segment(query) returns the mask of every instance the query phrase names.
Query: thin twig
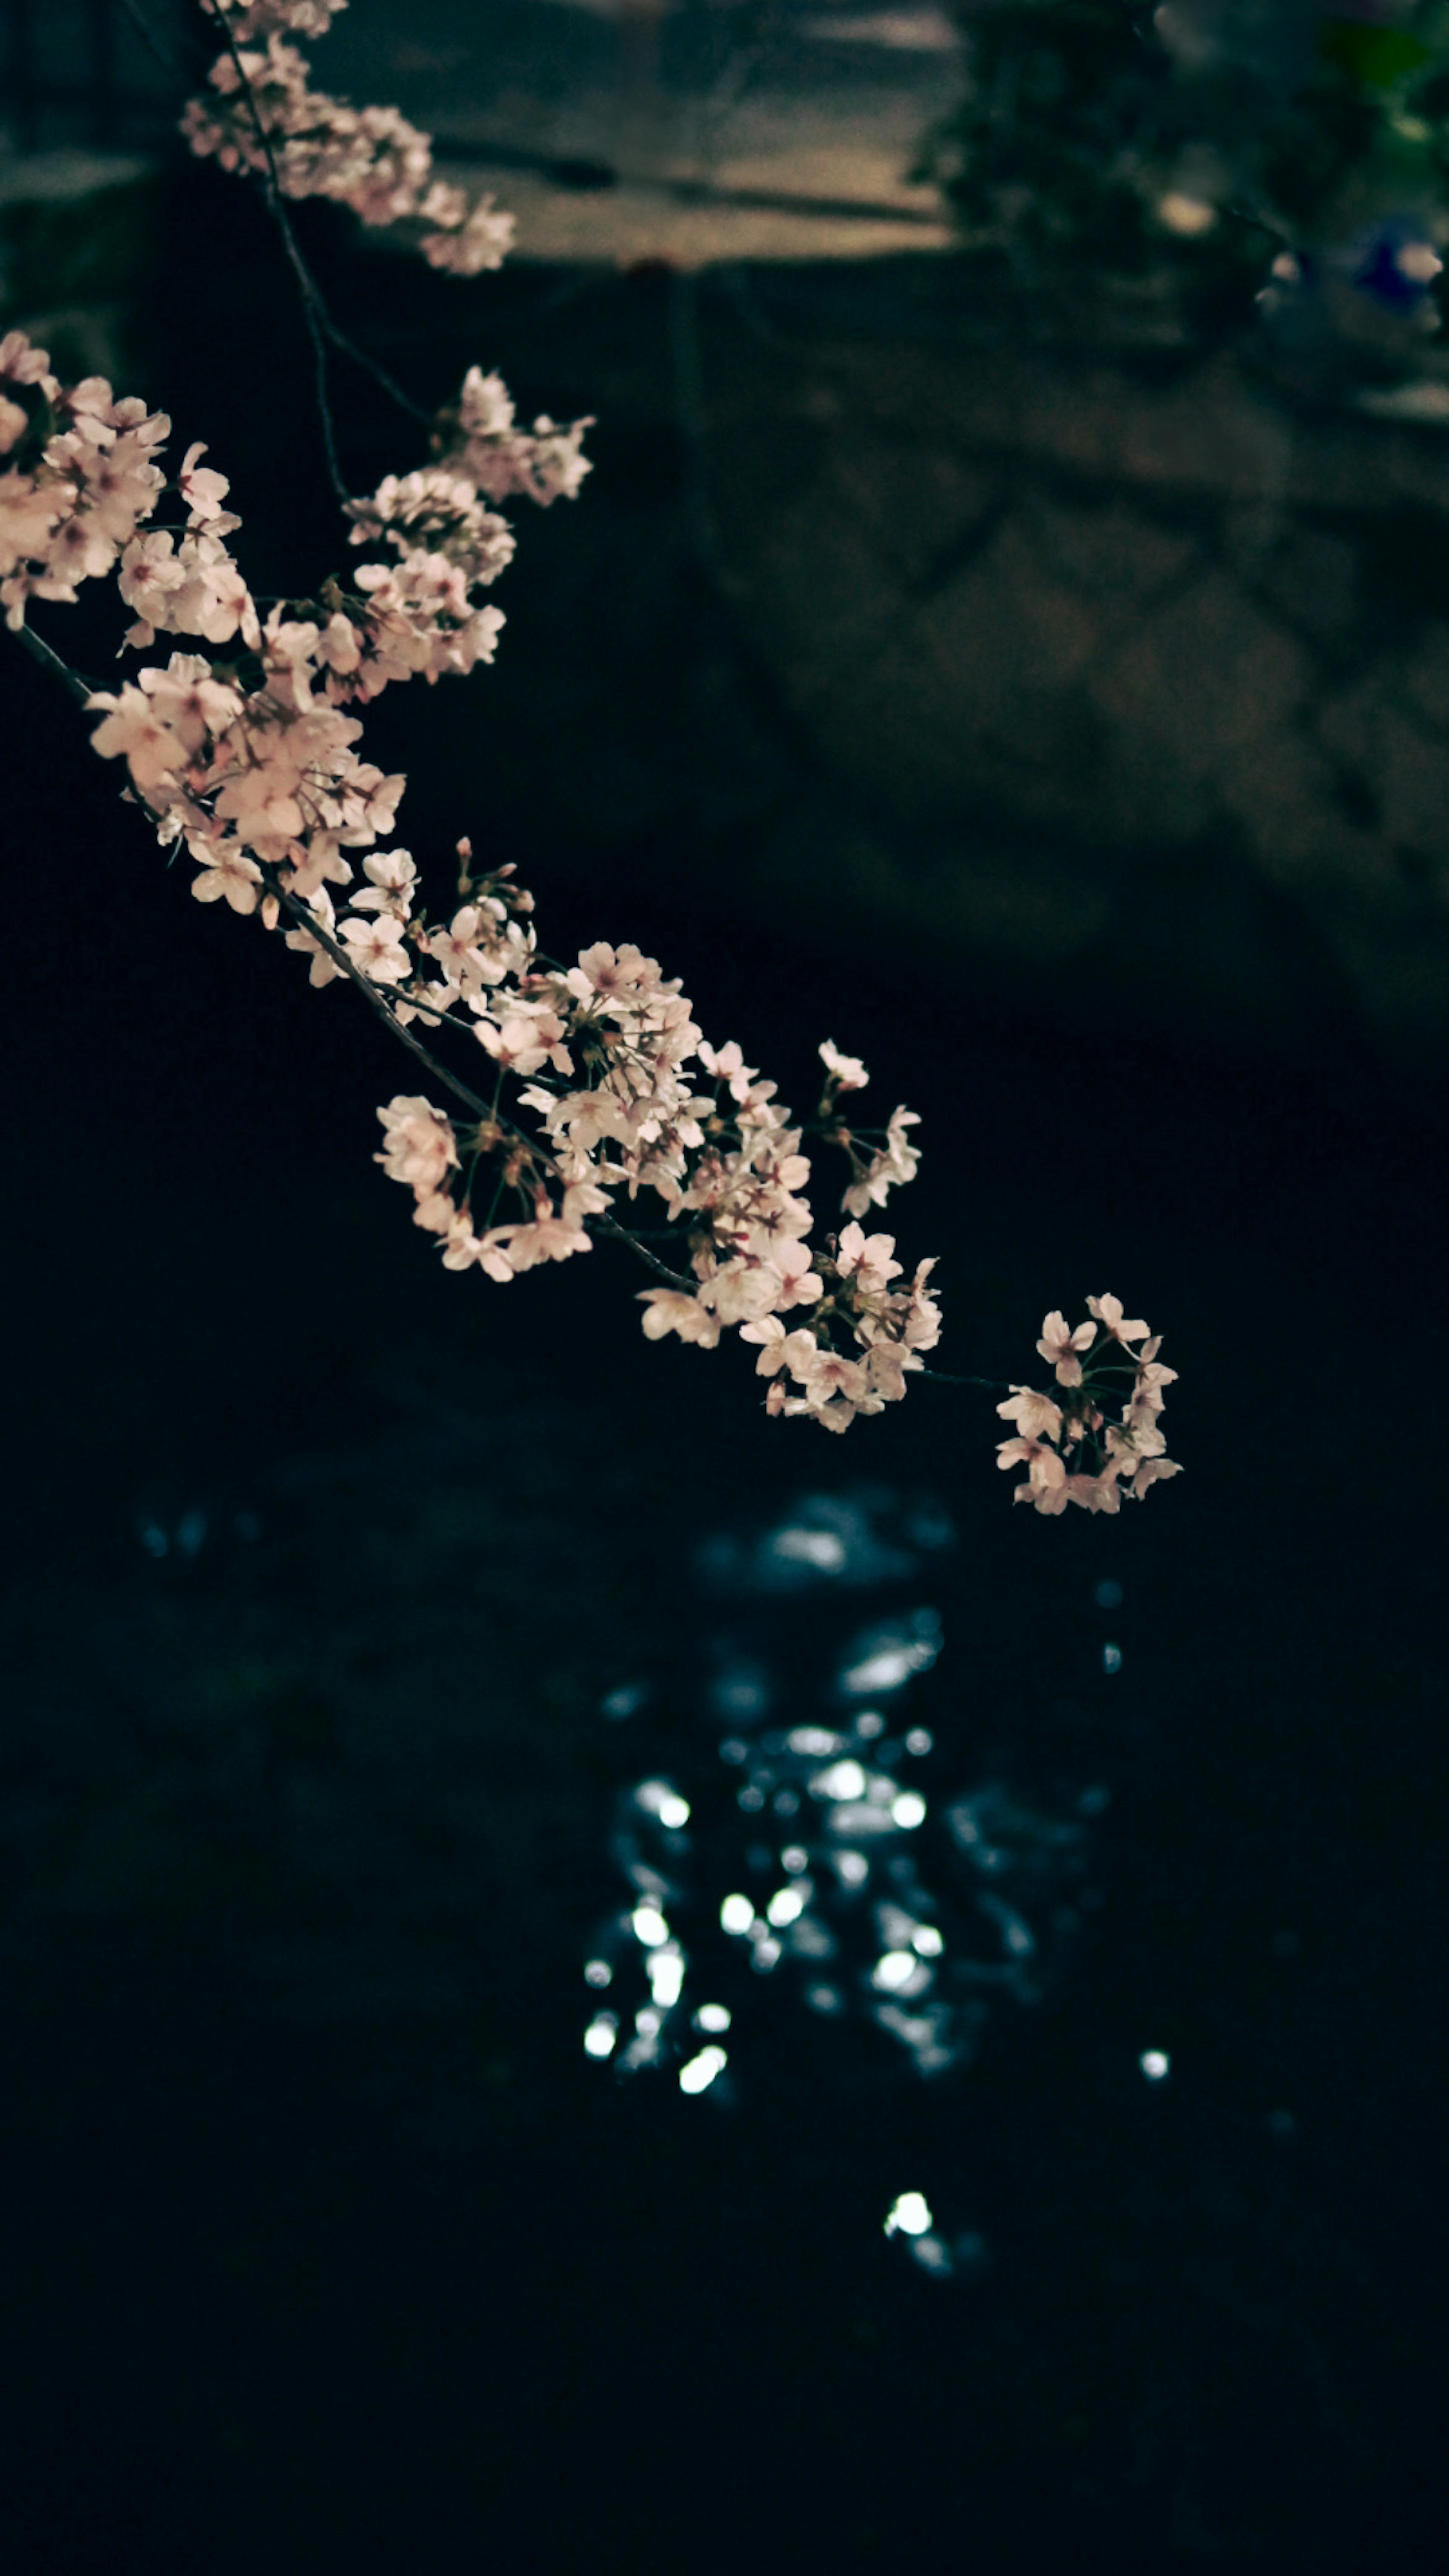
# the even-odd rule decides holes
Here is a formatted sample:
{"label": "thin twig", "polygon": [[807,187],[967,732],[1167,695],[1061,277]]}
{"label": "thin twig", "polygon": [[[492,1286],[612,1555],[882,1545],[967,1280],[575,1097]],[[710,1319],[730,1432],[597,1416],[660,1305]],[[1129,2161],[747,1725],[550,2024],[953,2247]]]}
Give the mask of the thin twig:
{"label": "thin twig", "polygon": [[84,707],[95,693],[94,687],[68,665],[25,623],[14,630],[23,648]]}
{"label": "thin twig", "polygon": [[280,173],[270,138],[232,30],[211,0],[201,0],[206,13],[216,18],[245,96],[265,164],[264,187],[269,209],[276,223],[299,288],[307,328],[313,351],[315,387],[328,473],[336,497],[345,508],[351,496],[340,468],[327,382],[327,341],[319,315],[322,299],[301,252],[284,204]]}
{"label": "thin twig", "polygon": [[967,1387],[974,1387],[997,1392],[1004,1390],[1010,1391],[1009,1382],[991,1380],[980,1377],[955,1375],[923,1367],[917,1374],[938,1383]]}
{"label": "thin twig", "polygon": [[[383,365],[345,333],[333,318],[320,288],[302,254],[284,204],[279,167],[231,29],[217,17],[240,81],[266,162],[263,183],[270,213],[278,225],[300,292],[317,370],[323,431],[334,487],[344,502],[348,497],[337,466],[334,431],[326,388],[325,341],[362,368],[406,415],[430,428],[433,415],[407,394]],[[200,0],[206,15],[217,16],[213,0]]]}
{"label": "thin twig", "polygon": [[184,76],[189,68],[152,25],[139,0],[120,0],[121,7],[147,49],[166,69],[179,76]]}
{"label": "thin twig", "polygon": [[628,1244],[642,1261],[663,1280],[676,1289],[690,1296],[696,1295],[699,1283],[673,1271],[654,1254],[643,1241],[608,1214],[595,1217],[594,1222],[599,1229]]}

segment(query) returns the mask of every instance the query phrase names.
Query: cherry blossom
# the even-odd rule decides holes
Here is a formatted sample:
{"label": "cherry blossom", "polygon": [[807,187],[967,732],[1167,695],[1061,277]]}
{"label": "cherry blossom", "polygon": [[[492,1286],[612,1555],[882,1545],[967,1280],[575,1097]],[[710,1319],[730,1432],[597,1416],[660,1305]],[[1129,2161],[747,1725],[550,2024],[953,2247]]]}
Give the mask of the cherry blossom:
{"label": "cherry blossom", "polygon": [[1114,1296],[1106,1295],[1101,1297],[1089,1296],[1087,1302],[1089,1313],[1100,1321],[1105,1332],[1118,1341],[1126,1344],[1145,1339],[1149,1329],[1145,1321],[1124,1322],[1122,1302]]}
{"label": "cherry blossom", "polygon": [[1070,1331],[1061,1312],[1056,1309],[1045,1318],[1036,1348],[1042,1358],[1053,1364],[1058,1383],[1064,1386],[1079,1386],[1083,1380],[1079,1354],[1090,1346],[1096,1337],[1096,1323],[1087,1322]]}
{"label": "cherry blossom", "polygon": [[[1005,1469],[1024,1464],[1029,1472],[1013,1497],[1055,1517],[1070,1503],[1093,1513],[1118,1513],[1124,1493],[1140,1501],[1153,1483],[1182,1471],[1167,1457],[1158,1418],[1163,1408],[1163,1387],[1177,1378],[1155,1358],[1161,1343],[1142,1322],[1123,1325],[1121,1301],[1107,1296],[1087,1300],[1096,1318],[1070,1331],[1060,1310],[1047,1316],[1037,1350],[1055,1366],[1059,1397],[1016,1385],[996,1412],[1016,1427],[1016,1436],[997,1445],[998,1466]],[[1126,1346],[1140,1339],[1144,1344],[1140,1356]],[[1097,1320],[1107,1329],[1097,1342]],[[1124,1393],[1120,1381],[1126,1375],[1132,1381]]]}
{"label": "cherry blossom", "polygon": [[1061,1408],[1048,1397],[1023,1387],[1013,1387],[1008,1400],[995,1407],[999,1416],[1016,1423],[1018,1434],[1028,1440],[1044,1437],[1053,1442],[1060,1439],[1063,1419]]}
{"label": "cherry blossom", "polygon": [[842,1055],[832,1041],[826,1040],[819,1046],[818,1053],[826,1068],[829,1092],[847,1092],[866,1087],[869,1080],[868,1072],[860,1059]]}

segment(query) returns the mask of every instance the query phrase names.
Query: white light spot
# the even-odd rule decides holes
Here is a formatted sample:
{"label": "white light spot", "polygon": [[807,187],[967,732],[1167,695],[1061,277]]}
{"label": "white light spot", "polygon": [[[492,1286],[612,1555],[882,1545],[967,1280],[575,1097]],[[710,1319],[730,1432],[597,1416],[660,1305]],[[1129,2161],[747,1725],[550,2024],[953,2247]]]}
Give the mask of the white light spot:
{"label": "white light spot", "polygon": [[739,1792],[737,1802],[741,1809],[748,1812],[757,1812],[763,1808],[765,1803],[765,1793],[763,1789],[751,1783]]}
{"label": "white light spot", "polygon": [[717,2034],[722,2033],[730,2027],[732,2017],[728,2008],[720,2004],[708,2003],[700,2007],[693,2016],[694,2026],[702,2031]]}
{"label": "white light spot", "polygon": [[933,2223],[931,2210],[923,2194],[915,2191],[909,2191],[899,2195],[893,2204],[884,2223],[884,2232],[889,2236],[899,2231],[913,2237],[922,2236],[930,2230]]}
{"label": "white light spot", "polygon": [[932,1751],[934,1739],[930,1731],[924,1728],[912,1728],[906,1735],[904,1741],[906,1753],[918,1758],[926,1756]]}
{"label": "white light spot", "polygon": [[727,2064],[727,2052],[716,2044],[707,2047],[680,2068],[678,2081],[681,2090],[688,2094],[697,2094],[705,2090]]}
{"label": "white light spot", "polygon": [[794,1885],[780,1889],[769,1901],[766,1910],[768,1920],[773,1927],[780,1928],[788,1925],[804,1912],[807,1901],[807,1893]]}
{"label": "white light spot", "polygon": [[662,2025],[663,2016],[658,2010],[645,2007],[637,2011],[634,2018],[635,2031],[643,2038],[652,2038],[657,2035]]}
{"label": "white light spot", "polygon": [[837,1762],[810,1782],[811,1792],[818,1797],[848,1802],[861,1799],[866,1791],[867,1776],[861,1765],[853,1760],[848,1759]]}
{"label": "white light spot", "polygon": [[950,2250],[940,2237],[931,2233],[916,2237],[910,2247],[911,2255],[927,2272],[937,2277],[948,2277],[954,2268]]}
{"label": "white light spot", "polygon": [[856,1887],[861,1885],[868,1879],[870,1863],[864,1855],[852,1850],[843,1850],[834,1855],[834,1864],[843,1886]]}
{"label": "white light spot", "polygon": [[846,1562],[846,1549],[842,1540],[833,1533],[796,1527],[791,1527],[777,1533],[771,1542],[772,1552],[781,1559],[809,1564],[826,1573],[839,1572]]}
{"label": "white light spot", "polygon": [[855,1721],[855,1730],[860,1736],[872,1740],[879,1737],[885,1731],[885,1719],[879,1712],[868,1710],[859,1714]]}
{"label": "white light spot", "polygon": [[909,1984],[917,1973],[917,1961],[912,1952],[907,1950],[889,1950],[879,1958],[872,1973],[872,1982],[881,1989],[895,1991]]}
{"label": "white light spot", "polygon": [[615,2047],[618,2027],[617,2018],[611,2013],[598,2014],[585,2031],[583,2044],[587,2054],[594,2059],[606,2059]]}
{"label": "white light spot", "polygon": [[672,1947],[667,1949],[656,1949],[649,1958],[648,1968],[653,1999],[656,2005],[668,2009],[678,2002],[683,1984],[685,1963],[681,1953]]}
{"label": "white light spot", "polygon": [[890,1810],[893,1822],[903,1830],[911,1830],[917,1827],[924,1821],[927,1811],[926,1800],[914,1791],[905,1791],[896,1796],[892,1802]]}
{"label": "white light spot", "polygon": [[751,1965],[761,1973],[767,1973],[777,1962],[781,1955],[781,1945],[772,1938],[765,1936],[755,1939],[752,1946]]}
{"label": "white light spot", "polygon": [[687,1823],[691,1811],[688,1803],[665,1781],[649,1780],[639,1784],[634,1794],[636,1803],[647,1812],[655,1815],[666,1829],[677,1830]]}
{"label": "white light spot", "polygon": [[1142,2073],[1149,2082],[1160,2082],[1168,2077],[1170,2070],[1170,2057],[1166,2052],[1150,2049],[1140,2054],[1139,2065]]}
{"label": "white light spot", "polygon": [[721,1926],[727,1934],[740,1935],[748,1934],[754,1921],[754,1908],[751,1900],[743,1894],[729,1894],[723,1900],[720,1911]]}
{"label": "white light spot", "polygon": [[832,2015],[842,2010],[842,2000],[837,1990],[827,1985],[816,1985],[807,1990],[805,1999],[810,2008],[822,2014]]}
{"label": "white light spot", "polygon": [[936,1633],[908,1635],[896,1630],[876,1634],[861,1660],[848,1668],[841,1674],[841,1687],[852,1696],[867,1697],[901,1688],[915,1672],[931,1667],[939,1651],[939,1621],[922,1612],[919,1624],[928,1624]]}
{"label": "white light spot", "polygon": [[1102,1651],[1103,1671],[1108,1674],[1113,1674],[1121,1669],[1123,1659],[1121,1647],[1116,1644],[1109,1642],[1104,1644]]}
{"label": "white light spot", "polygon": [[584,1971],[586,1981],[591,1987],[600,1988],[606,1987],[612,1982],[613,1970],[609,1963],[602,1959],[595,1958],[587,1962]]}
{"label": "white light spot", "polygon": [[787,1749],[794,1754],[815,1758],[825,1758],[841,1749],[842,1739],[832,1731],[812,1726],[801,1726],[790,1731],[786,1739]]}
{"label": "white light spot", "polygon": [[786,1872],[795,1875],[804,1872],[808,1864],[808,1853],[803,1847],[789,1846],[780,1853],[781,1865]]}
{"label": "white light spot", "polygon": [[916,1927],[911,1936],[912,1947],[920,1957],[929,1958],[940,1956],[944,1949],[943,1936],[935,1926],[923,1926]]}
{"label": "white light spot", "polygon": [[614,1721],[625,1720],[638,1713],[648,1699],[647,1685],[636,1683],[620,1686],[607,1694],[601,1704],[601,1712],[605,1718]]}
{"label": "white light spot", "polygon": [[643,1946],[650,1948],[663,1944],[670,1936],[667,1920],[657,1906],[644,1902],[636,1908],[631,1917],[632,1927],[636,1937]]}
{"label": "white light spot", "polygon": [[720,1759],[730,1765],[741,1765],[747,1760],[749,1748],[744,1741],[734,1738],[729,1738],[722,1741],[719,1746]]}

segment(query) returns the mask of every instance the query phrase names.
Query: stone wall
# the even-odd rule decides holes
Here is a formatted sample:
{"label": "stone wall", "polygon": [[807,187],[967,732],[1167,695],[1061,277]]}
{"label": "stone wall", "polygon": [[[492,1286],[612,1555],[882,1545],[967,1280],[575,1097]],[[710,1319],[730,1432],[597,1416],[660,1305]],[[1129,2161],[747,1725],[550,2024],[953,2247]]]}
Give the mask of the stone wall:
{"label": "stone wall", "polygon": [[914,919],[938,941],[1072,988],[1090,978],[1109,1008],[1196,1013],[1294,1044],[1309,1023],[1340,1020],[1343,1039],[1405,1061],[1437,1062],[1449,1041],[1449,447],[1443,431],[1288,401],[1227,354],[1170,367],[954,331],[893,342],[718,302],[701,333],[698,415],[714,566],[740,624],[837,791],[836,829],[797,812],[765,860],[851,906]]}

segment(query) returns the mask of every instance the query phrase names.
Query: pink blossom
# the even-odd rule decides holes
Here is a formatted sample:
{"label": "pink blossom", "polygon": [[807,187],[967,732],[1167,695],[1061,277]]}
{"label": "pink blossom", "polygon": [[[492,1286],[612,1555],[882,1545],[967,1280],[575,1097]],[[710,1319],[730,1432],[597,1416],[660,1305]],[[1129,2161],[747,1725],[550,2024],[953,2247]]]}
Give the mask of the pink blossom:
{"label": "pink blossom", "polygon": [[1106,1333],[1112,1338],[1124,1344],[1140,1340],[1147,1336],[1149,1328],[1144,1320],[1124,1321],[1122,1302],[1114,1296],[1105,1295],[1100,1297],[1089,1296],[1087,1300],[1089,1312],[1101,1322]]}
{"label": "pink blossom", "polygon": [[[319,988],[342,977],[343,971],[321,945],[317,938],[298,926],[285,933],[285,946],[309,958],[309,986]],[[335,935],[335,918],[332,904],[324,889],[318,887],[307,900],[309,910],[329,935]]]}
{"label": "pink blossom", "polygon": [[199,467],[199,460],[208,450],[202,442],[195,442],[188,448],[177,478],[178,488],[187,504],[192,527],[221,515],[221,506],[230,487],[227,478],[214,470]]}
{"label": "pink blossom", "polygon": [[1117,1481],[1120,1470],[1114,1461],[1094,1475],[1078,1471],[1066,1478],[1065,1493],[1071,1502],[1091,1512],[1115,1514],[1119,1511],[1121,1499]]}
{"label": "pink blossom", "polygon": [[1096,1338],[1096,1323],[1083,1323],[1070,1332],[1061,1310],[1053,1310],[1044,1320],[1041,1337],[1036,1346],[1041,1357],[1054,1365],[1057,1381],[1064,1386],[1076,1386],[1082,1383],[1082,1370],[1078,1354],[1088,1348]]}
{"label": "pink blossom", "polygon": [[1133,1475],[1131,1489],[1134,1499],[1141,1499],[1154,1481],[1170,1478],[1182,1472],[1180,1465],[1164,1456],[1154,1456],[1143,1460]]}
{"label": "pink blossom", "polygon": [[1018,1464],[1026,1465],[1028,1472],[1028,1485],[1033,1497],[1061,1491],[1066,1483],[1066,1470],[1056,1450],[1035,1436],[1023,1436],[997,1444],[997,1467],[1005,1471]]}
{"label": "pink blossom", "polygon": [[0,379],[16,384],[42,384],[48,375],[50,362],[48,352],[33,346],[22,331],[12,330],[0,338]]}
{"label": "pink blossom", "polygon": [[894,1251],[894,1237],[882,1233],[866,1237],[858,1223],[851,1222],[842,1232],[839,1243],[838,1266],[842,1277],[852,1282],[861,1296],[878,1296],[885,1291],[891,1279],[901,1275],[903,1265],[891,1257]]}
{"label": "pink blossom", "polygon": [[445,1174],[459,1164],[452,1122],[424,1096],[396,1096],[377,1113],[384,1130],[384,1151],[375,1158],[390,1176],[426,1196],[437,1192],[442,1186]]}
{"label": "pink blossom", "polygon": [[869,1074],[860,1059],[844,1055],[838,1051],[832,1042],[828,1040],[821,1043],[818,1052],[826,1068],[830,1087],[841,1094],[867,1087]]}
{"label": "pink blossom", "polygon": [[761,1345],[755,1374],[773,1378],[783,1366],[797,1377],[804,1376],[816,1352],[815,1337],[807,1330],[788,1331],[776,1313],[770,1313],[753,1322],[746,1322],[740,1326],[740,1340]]}
{"label": "pink blossom", "polygon": [[249,914],[257,909],[262,879],[259,868],[236,848],[221,848],[211,865],[203,869],[192,882],[191,892],[198,901],[211,902],[223,897],[231,909],[240,914]]}
{"label": "pink blossom", "polygon": [[670,1332],[678,1333],[682,1341],[712,1350],[718,1343],[721,1329],[719,1320],[704,1307],[697,1298],[675,1290],[666,1288],[639,1292],[647,1311],[642,1319],[643,1329],[648,1339],[657,1340]]}
{"label": "pink blossom", "polygon": [[363,872],[371,882],[367,889],[352,897],[353,912],[388,912],[401,923],[408,919],[417,885],[418,871],[412,856],[407,850],[394,850],[370,853],[363,861]]}
{"label": "pink blossom", "polygon": [[1028,1440],[1048,1439],[1054,1442],[1060,1440],[1063,1417],[1060,1407],[1048,1397],[1024,1387],[1013,1387],[1009,1399],[996,1407],[999,1416],[1016,1423],[1018,1433]]}
{"label": "pink blossom", "polygon": [[354,965],[373,983],[388,985],[404,982],[410,973],[411,961],[403,942],[402,926],[392,915],[382,914],[364,920],[351,917],[342,921],[340,935],[350,951]]}

